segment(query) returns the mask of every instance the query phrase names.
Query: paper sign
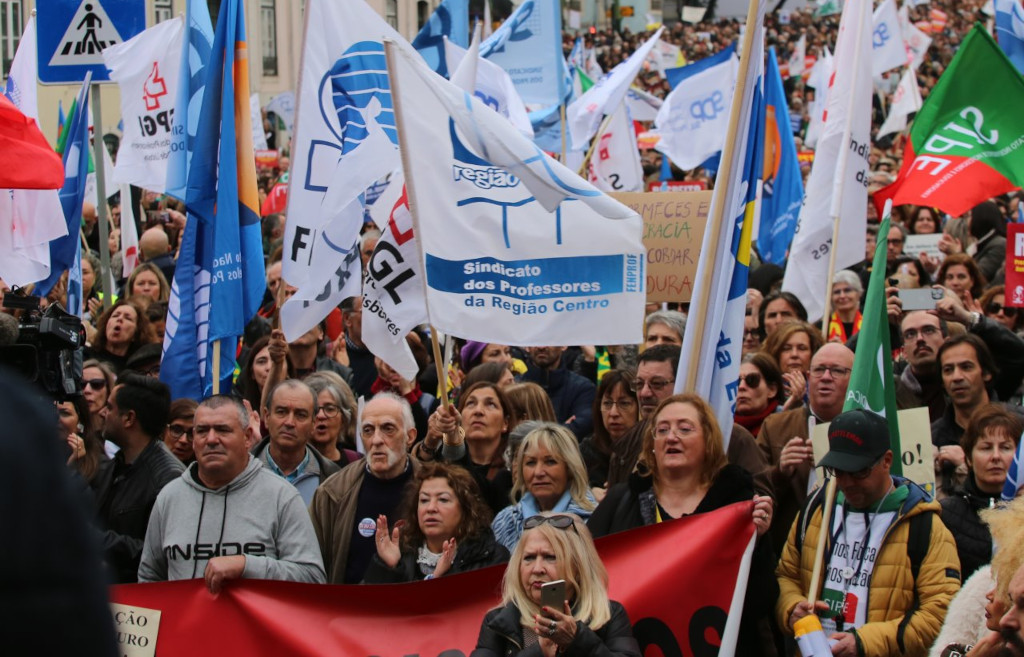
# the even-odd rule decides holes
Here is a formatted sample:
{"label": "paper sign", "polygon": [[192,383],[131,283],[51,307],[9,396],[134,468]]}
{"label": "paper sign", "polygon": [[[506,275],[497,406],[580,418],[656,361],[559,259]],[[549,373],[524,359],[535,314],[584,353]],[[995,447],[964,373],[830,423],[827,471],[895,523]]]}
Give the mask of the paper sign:
{"label": "paper sign", "polygon": [[938,258],[940,262],[945,259],[945,254],[939,250],[938,245],[942,235],[941,233],[935,233],[933,234],[907,235],[904,244],[904,253],[915,258],[922,252],[933,258]]}
{"label": "paper sign", "polygon": [[610,195],[640,214],[644,222],[643,242],[647,253],[646,287],[648,303],[677,302],[688,302],[691,297],[695,274],[712,195],[712,191],[672,192],[614,193]]}
{"label": "paper sign", "polygon": [[[933,496],[935,492],[935,474],[929,414],[926,407],[898,410],[898,418],[901,441],[900,457],[902,464],[902,476],[918,484]],[[812,437],[815,463],[819,463],[828,451],[828,440],[827,435],[829,423],[815,425]],[[816,472],[819,481],[824,481],[824,472],[819,467]]]}
{"label": "paper sign", "polygon": [[271,169],[277,167],[279,163],[279,151],[270,149],[272,150],[255,150],[254,152],[257,168],[266,169]]}
{"label": "paper sign", "polygon": [[154,657],[155,653],[160,622],[161,611],[157,610],[115,603],[111,603],[111,611],[114,619],[117,644],[117,654],[121,657]]}

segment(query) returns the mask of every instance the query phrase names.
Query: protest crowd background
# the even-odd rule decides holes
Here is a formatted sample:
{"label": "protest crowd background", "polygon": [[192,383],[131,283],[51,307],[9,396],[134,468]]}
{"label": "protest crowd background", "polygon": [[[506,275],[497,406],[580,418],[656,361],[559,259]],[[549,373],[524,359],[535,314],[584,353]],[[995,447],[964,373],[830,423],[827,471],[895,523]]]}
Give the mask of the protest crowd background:
{"label": "protest crowd background", "polygon": [[[761,136],[733,144],[722,127],[673,137],[667,110],[701,61],[743,62],[727,48],[748,36],[739,19],[666,20],[644,32],[560,28],[561,102],[571,124],[577,98],[617,83],[612,70],[629,70],[627,158],[609,127],[620,106],[601,108],[581,144],[558,116],[511,97],[464,111],[441,100],[455,150],[453,169],[486,196],[521,181],[541,205],[554,186],[519,156],[532,143],[563,164],[550,178],[567,181],[541,219],[560,202],[621,219],[618,253],[643,258],[637,214],[602,193],[704,190],[721,211],[726,258],[701,248],[684,299],[616,304],[614,313],[541,318],[544,301],[515,303],[533,293],[530,263],[548,263],[551,249],[502,261],[475,252],[479,236],[455,220],[429,238],[422,216],[441,207],[441,184],[414,172],[447,166],[416,159],[412,132],[430,135],[428,119],[403,118],[397,90],[429,85],[398,36],[374,52],[390,126],[358,100],[334,110],[347,125],[333,155],[313,154],[317,96],[297,88],[298,109],[286,122],[279,104],[250,113],[247,76],[207,77],[194,114],[198,125],[176,133],[189,157],[164,161],[167,184],[146,186],[122,167],[125,150],[109,153],[106,208],[99,208],[84,86],[38,170],[63,176],[11,172],[0,211],[0,388],[4,492],[0,523],[28,536],[5,550],[7,591],[32,590],[40,571],[68,595],[35,589],[16,604],[21,638],[44,626],[37,612],[71,610],[68,632],[41,641],[56,653],[109,654],[126,630],[112,631],[110,601],[161,600],[157,582],[194,579],[209,605],[253,579],[358,586],[406,583],[412,609],[431,610],[434,580],[497,566],[487,603],[462,632],[478,643],[455,646],[465,654],[639,654],[659,642],[620,587],[647,564],[605,554],[606,536],[626,532],[618,547],[655,541],[652,525],[687,517],[673,550],[732,507],[742,509],[742,532],[702,539],[748,548],[746,565],[723,565],[719,596],[680,580],[686,601],[722,612],[706,624],[712,654],[803,655],[1023,655],[1024,563],[1020,458],[1024,418],[1024,253],[1018,250],[1024,165],[986,161],[1000,181],[961,178],[953,205],[906,202],[914,160],[937,138],[914,125],[915,111],[933,121],[962,49],[989,38],[1004,14],[1024,37],[1024,9],[1014,0],[903,1],[900,21],[931,41],[874,78],[845,132],[824,120],[830,76],[859,90],[839,32],[888,4],[849,0],[792,10],[767,7],[748,95],[769,104],[773,70],[784,93]],[[797,252],[821,144],[842,134],[855,152],[858,121],[871,125],[860,176],[833,209],[861,202],[854,243],[827,217],[827,243],[808,265]],[[426,298],[410,311],[407,278],[417,281],[453,263],[479,279],[523,286],[503,300],[480,294],[480,323],[464,322]],[[1001,33],[999,108],[978,101],[946,143],[996,143],[995,119],[1024,103],[1024,41],[1012,47]],[[760,233],[735,220],[761,187],[741,171],[744,152],[755,164],[792,157],[799,192],[773,232],[761,201]],[[471,46],[468,14],[455,50],[412,42],[433,69],[461,85],[457,57],[478,60],[477,97],[489,52],[501,54],[502,15]],[[217,68],[232,71],[230,17],[240,3],[224,1],[219,16],[196,19],[194,1],[173,40],[208,39]],[[38,116],[15,58],[0,115],[9,125]],[[325,24],[347,11],[353,25],[374,13],[359,0],[341,9],[306,3]],[[45,241],[26,243],[24,226],[48,211],[58,219]],[[540,584],[566,579],[565,609],[542,606]],[[694,645],[667,602],[659,615],[689,655]],[[358,157],[362,167],[331,179],[334,163]],[[39,156],[39,130],[20,148],[18,157]],[[400,624],[402,614],[366,602],[368,612]],[[1024,122],[1006,119],[999,132],[1024,138]],[[336,68],[328,73],[338,97],[352,98]],[[380,164],[362,144],[392,142]],[[504,115],[500,128],[479,118],[488,105]],[[629,344],[597,344],[600,335],[635,335]],[[906,111],[904,84],[915,84],[920,102]],[[764,194],[782,194],[782,173],[773,173]],[[187,605],[176,599],[162,613],[166,624]],[[215,227],[230,206],[234,235]],[[733,106],[729,95],[720,104],[724,127]],[[1017,142],[989,158],[1015,158]],[[744,131],[749,113],[734,121],[729,134]],[[731,72],[739,94],[747,67]],[[248,143],[253,120],[264,143]]]}

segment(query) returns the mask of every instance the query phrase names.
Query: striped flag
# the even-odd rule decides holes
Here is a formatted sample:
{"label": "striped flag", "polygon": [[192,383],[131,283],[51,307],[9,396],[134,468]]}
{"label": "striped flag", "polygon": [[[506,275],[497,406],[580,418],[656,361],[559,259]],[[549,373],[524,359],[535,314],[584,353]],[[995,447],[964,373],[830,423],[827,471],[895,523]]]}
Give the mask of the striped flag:
{"label": "striped flag", "polygon": [[1007,478],[1002,491],[1002,499],[1006,501],[1012,501],[1016,497],[1018,492],[1024,485],[1024,468],[1022,468],[1022,462],[1024,462],[1024,436],[1022,436],[1012,462],[1008,471]]}
{"label": "striped flag", "polygon": [[[737,91],[741,96],[739,104],[733,103],[733,109],[740,112],[736,126],[743,126],[732,143],[730,168],[719,169],[709,217],[721,216],[718,226],[709,225],[705,233],[696,275],[689,319],[676,378],[676,392],[695,392],[709,401],[721,427],[727,449],[734,414],[742,347],[748,273],[758,185],[763,165],[764,102],[762,93],[764,49],[763,26],[766,1],[758,0],[756,22],[746,28],[754,30],[750,51],[742,54],[751,61],[746,76],[737,81]],[[715,211],[718,204],[723,204],[721,215]],[[700,354],[690,359],[685,354]],[[717,236],[717,250],[713,245]]]}

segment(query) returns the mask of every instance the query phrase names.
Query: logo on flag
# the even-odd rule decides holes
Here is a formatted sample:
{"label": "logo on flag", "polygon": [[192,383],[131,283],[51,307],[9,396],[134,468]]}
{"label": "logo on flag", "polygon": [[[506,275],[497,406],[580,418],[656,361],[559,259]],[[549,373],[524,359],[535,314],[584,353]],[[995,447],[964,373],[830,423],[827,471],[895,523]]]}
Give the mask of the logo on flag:
{"label": "logo on flag", "polygon": [[150,75],[146,80],[143,87],[143,96],[145,105],[147,110],[152,111],[160,108],[160,101],[161,97],[167,95],[167,88],[164,79],[160,76],[159,69],[159,62],[154,61],[152,67],[152,71]]}

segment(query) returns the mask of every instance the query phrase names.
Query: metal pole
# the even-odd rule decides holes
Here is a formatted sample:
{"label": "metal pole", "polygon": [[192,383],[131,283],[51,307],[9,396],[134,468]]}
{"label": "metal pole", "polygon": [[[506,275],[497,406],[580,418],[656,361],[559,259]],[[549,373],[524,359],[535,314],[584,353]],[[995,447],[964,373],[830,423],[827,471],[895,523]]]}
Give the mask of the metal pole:
{"label": "metal pole", "polygon": [[107,289],[109,282],[114,280],[112,274],[108,277],[110,270],[110,256],[108,244],[109,230],[107,222],[108,218],[104,171],[104,162],[103,153],[100,149],[105,148],[102,135],[101,85],[94,82],[91,86],[94,130],[93,143],[93,157],[96,177],[97,203],[96,209],[98,226],[100,231],[99,247],[102,273],[98,276],[103,296],[103,309],[108,310],[112,306],[113,289]]}

